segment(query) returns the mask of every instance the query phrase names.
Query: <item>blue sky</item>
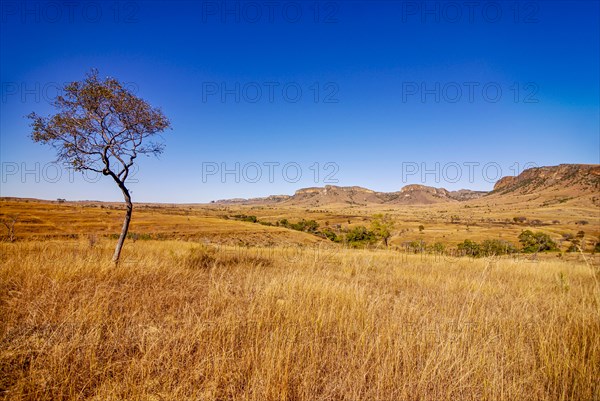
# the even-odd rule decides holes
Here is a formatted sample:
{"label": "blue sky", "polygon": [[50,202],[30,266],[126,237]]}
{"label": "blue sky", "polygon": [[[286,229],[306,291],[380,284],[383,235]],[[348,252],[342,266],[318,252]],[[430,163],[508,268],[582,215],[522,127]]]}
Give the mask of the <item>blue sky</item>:
{"label": "blue sky", "polygon": [[167,151],[158,159],[142,158],[131,185],[134,201],[169,202],[207,202],[214,199],[289,194],[304,186],[358,185],[382,191],[396,191],[406,184],[419,183],[451,189],[467,188],[489,190],[500,176],[513,175],[528,166],[567,163],[600,163],[600,9],[598,0],[579,1],[481,2],[457,1],[275,1],[132,1],[30,2],[5,1],[1,2],[0,71],[2,90],[0,128],[1,196],[78,199],[121,200],[120,190],[107,178],[84,177],[55,166],[53,149],[31,142],[26,114],[34,111],[45,116],[52,112],[49,102],[63,83],[82,79],[90,67],[98,68],[101,75],[116,77],[153,105],[161,107],[174,127],[163,135]]}

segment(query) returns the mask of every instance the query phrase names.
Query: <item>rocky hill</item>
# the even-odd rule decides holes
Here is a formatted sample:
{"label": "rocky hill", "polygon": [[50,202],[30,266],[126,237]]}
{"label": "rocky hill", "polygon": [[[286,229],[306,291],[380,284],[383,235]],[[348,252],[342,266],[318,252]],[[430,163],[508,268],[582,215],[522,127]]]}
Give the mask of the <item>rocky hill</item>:
{"label": "rocky hill", "polygon": [[568,164],[562,164],[557,166],[530,168],[524,171],[518,176],[503,177],[496,183],[492,192],[478,191],[463,189],[456,191],[449,191],[443,188],[439,188],[417,184],[406,185],[396,192],[379,192],[357,186],[350,186],[346,187],[330,185],[323,187],[310,187],[297,190],[294,195],[273,195],[261,198],[220,200],[215,202],[221,204],[272,205],[300,206],[313,207],[336,204],[343,205],[375,205],[379,204],[398,205],[424,205],[448,202],[466,202],[488,196],[495,198],[528,195],[538,195],[548,198],[572,199],[582,197],[591,197],[594,203],[600,202],[600,165]]}
{"label": "rocky hill", "polygon": [[600,192],[600,165],[568,164],[563,164],[556,166],[530,168],[524,171],[519,176],[512,176],[504,177],[497,181],[492,192],[494,194],[500,195],[509,194],[522,194],[522,195],[552,191],[563,191],[567,190],[571,192],[575,195]]}
{"label": "rocky hill", "polygon": [[274,204],[282,202],[291,198],[291,195],[269,195],[271,196],[264,197],[245,199],[247,198],[242,198],[224,199],[211,202],[212,203],[227,205],[243,204],[248,205],[265,205]]}
{"label": "rocky hill", "polygon": [[399,204],[429,204],[445,202],[463,201],[480,198],[488,193],[484,191],[475,191],[464,189],[457,191],[449,191],[443,188],[438,188],[416,184],[412,184],[404,187],[398,192],[390,193],[388,194],[389,200],[384,203]]}
{"label": "rocky hill", "polygon": [[308,206],[312,207],[333,204],[358,205],[381,204],[400,205],[431,204],[445,202],[456,202],[474,199],[484,196],[488,192],[466,190],[454,191],[448,191],[443,188],[437,188],[415,184],[404,186],[399,192],[378,192],[363,187],[353,186],[348,187],[329,185],[322,187],[310,187],[297,190],[294,195],[274,195],[262,198],[240,199],[221,200],[214,202],[221,204],[244,204],[248,205],[261,204],[279,204],[293,206]]}

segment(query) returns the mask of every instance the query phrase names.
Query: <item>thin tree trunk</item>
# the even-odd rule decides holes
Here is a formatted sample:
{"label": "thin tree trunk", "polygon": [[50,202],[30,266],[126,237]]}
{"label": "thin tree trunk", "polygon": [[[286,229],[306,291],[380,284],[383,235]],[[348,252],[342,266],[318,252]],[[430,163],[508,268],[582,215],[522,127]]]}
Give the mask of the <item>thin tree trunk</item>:
{"label": "thin tree trunk", "polygon": [[114,254],[112,259],[115,264],[118,264],[122,248],[128,232],[129,226],[131,219],[133,209],[133,205],[131,201],[131,197],[127,189],[123,186],[125,185],[121,186],[122,193],[123,192],[126,204],[126,213],[123,224],[121,233],[116,246]]}

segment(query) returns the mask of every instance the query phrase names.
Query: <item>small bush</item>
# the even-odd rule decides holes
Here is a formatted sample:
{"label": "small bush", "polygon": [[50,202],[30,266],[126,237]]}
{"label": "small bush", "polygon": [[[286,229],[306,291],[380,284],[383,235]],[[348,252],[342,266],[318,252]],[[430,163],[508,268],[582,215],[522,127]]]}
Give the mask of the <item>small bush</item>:
{"label": "small bush", "polygon": [[377,237],[374,233],[363,226],[357,226],[352,229],[346,234],[345,239],[348,244],[354,247],[371,244],[377,240]]}
{"label": "small bush", "polygon": [[466,239],[462,243],[458,244],[458,251],[462,254],[466,256],[476,257],[480,256],[481,249],[479,244],[475,242],[468,239]]}
{"label": "small bush", "polygon": [[256,216],[252,215],[248,216],[249,215],[240,214],[238,215],[234,215],[233,217],[238,220],[246,222],[256,223],[258,222],[258,218]]}
{"label": "small bush", "polygon": [[489,240],[484,240],[481,244],[480,248],[480,252],[481,256],[493,256],[511,254],[516,253],[517,251],[516,247],[511,243],[507,241],[496,239]]}
{"label": "small bush", "polygon": [[435,242],[435,243],[431,245],[428,249],[431,253],[440,254],[444,253],[446,247],[443,243],[439,242]]}
{"label": "small bush", "polygon": [[520,242],[522,246],[522,252],[527,253],[533,253],[547,251],[553,251],[558,250],[557,244],[551,239],[549,235],[542,232],[533,232],[529,230],[525,230],[518,237]]}
{"label": "small bush", "polygon": [[307,232],[312,233],[316,233],[319,227],[319,224],[314,220],[306,220],[302,219],[301,221],[289,225],[289,228],[299,231]]}
{"label": "small bush", "polygon": [[422,253],[426,251],[427,247],[426,242],[422,240],[417,240],[419,241],[412,241],[405,244],[407,252],[411,252],[416,254],[418,253]]}
{"label": "small bush", "polygon": [[323,236],[331,241],[335,242],[339,242],[342,240],[341,239],[335,232],[330,229],[326,228],[328,229],[323,230],[321,233]]}
{"label": "small bush", "polygon": [[458,245],[458,252],[466,256],[477,257],[485,257],[512,254],[517,252],[515,245],[507,241],[496,239],[485,240],[480,244],[474,241],[467,239]]}
{"label": "small bush", "polygon": [[308,232],[313,234],[318,232],[319,224],[314,220],[305,220],[303,219],[295,223],[291,223],[286,219],[281,219],[274,224],[277,226],[283,227],[299,231]]}

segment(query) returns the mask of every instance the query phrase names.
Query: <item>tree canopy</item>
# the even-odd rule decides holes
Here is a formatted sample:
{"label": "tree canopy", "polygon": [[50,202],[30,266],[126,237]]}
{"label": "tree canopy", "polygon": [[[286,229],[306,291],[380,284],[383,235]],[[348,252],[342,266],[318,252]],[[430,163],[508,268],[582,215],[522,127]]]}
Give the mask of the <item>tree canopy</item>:
{"label": "tree canopy", "polygon": [[32,138],[35,142],[51,145],[56,150],[58,159],[77,171],[89,170],[111,177],[122,191],[127,207],[127,212],[113,260],[118,263],[121,248],[126,237],[133,206],[126,181],[137,157],[141,155],[159,155],[165,149],[161,142],[153,141],[153,137],[170,127],[170,122],[160,109],[154,108],[126,88],[116,79],[108,77],[103,80],[98,77],[98,71],[93,69],[87,75],[83,81],[76,81],[65,85],[61,93],[52,104],[58,112],[51,117],[42,117],[33,112],[27,116],[31,120]]}

